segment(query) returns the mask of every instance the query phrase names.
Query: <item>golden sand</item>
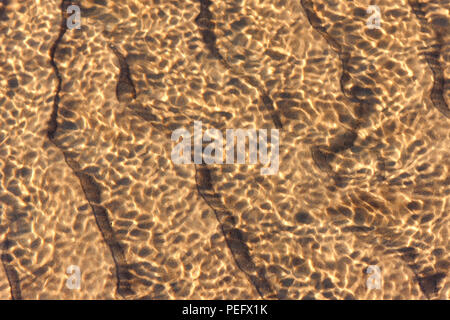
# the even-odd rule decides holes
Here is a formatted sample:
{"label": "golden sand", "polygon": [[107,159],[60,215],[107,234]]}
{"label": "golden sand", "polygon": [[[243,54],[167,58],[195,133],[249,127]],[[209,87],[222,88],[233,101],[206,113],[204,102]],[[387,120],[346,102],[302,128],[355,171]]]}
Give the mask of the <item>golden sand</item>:
{"label": "golden sand", "polygon": [[[118,1],[0,0],[0,299],[449,299],[450,127],[450,2],[446,0],[366,0],[344,1],[304,0],[122,0]],[[179,127],[191,128],[195,120],[213,128],[279,129],[279,171],[273,175],[260,175],[261,164],[178,165],[171,162],[172,132]],[[68,5],[81,7],[81,29],[67,29]],[[378,5],[381,14],[380,29],[367,27],[369,5]],[[70,289],[67,268],[73,265],[81,270],[80,289]],[[381,288],[368,287],[370,265],[381,269]]]}

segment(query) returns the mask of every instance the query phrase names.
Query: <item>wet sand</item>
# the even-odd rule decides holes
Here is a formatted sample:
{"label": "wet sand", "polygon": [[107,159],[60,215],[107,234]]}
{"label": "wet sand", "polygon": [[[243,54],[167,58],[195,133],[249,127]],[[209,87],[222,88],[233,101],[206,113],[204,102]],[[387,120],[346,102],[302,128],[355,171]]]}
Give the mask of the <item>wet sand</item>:
{"label": "wet sand", "polygon": [[[229,1],[189,0],[184,1],[134,0],[110,1],[2,0],[0,10],[0,299],[449,299],[450,123],[450,1],[387,1],[257,0]],[[261,164],[174,164],[171,158],[173,130],[183,127],[192,129],[194,121],[202,121],[205,128],[279,129],[279,171],[273,175],[261,175]],[[67,29],[68,5],[81,7],[81,29]],[[67,267],[77,265],[81,272],[80,289],[69,289]],[[367,27],[369,5],[378,5],[381,14],[380,29]],[[369,266],[381,269],[381,288],[368,289]]]}

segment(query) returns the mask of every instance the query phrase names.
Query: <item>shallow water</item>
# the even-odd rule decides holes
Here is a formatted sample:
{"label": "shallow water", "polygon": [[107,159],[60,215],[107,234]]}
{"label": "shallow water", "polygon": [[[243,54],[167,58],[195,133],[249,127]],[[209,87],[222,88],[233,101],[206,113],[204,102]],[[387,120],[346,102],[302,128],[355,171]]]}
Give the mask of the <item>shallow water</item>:
{"label": "shallow water", "polygon": [[[357,0],[353,1],[295,0],[187,0],[183,1],[137,0],[104,1],[2,0],[0,4],[0,287],[0,299],[448,299],[450,295],[449,261],[450,163],[450,89],[450,0]],[[279,134],[279,166],[274,174],[262,175],[263,163],[176,164],[171,155],[176,142],[171,139],[175,130],[183,127],[192,133],[195,121],[201,121],[204,129],[216,128],[225,135],[225,129],[277,129]],[[80,29],[72,28],[73,12],[66,11],[71,4],[80,7]],[[373,26],[376,10],[367,12],[370,5],[379,7],[379,25]]]}

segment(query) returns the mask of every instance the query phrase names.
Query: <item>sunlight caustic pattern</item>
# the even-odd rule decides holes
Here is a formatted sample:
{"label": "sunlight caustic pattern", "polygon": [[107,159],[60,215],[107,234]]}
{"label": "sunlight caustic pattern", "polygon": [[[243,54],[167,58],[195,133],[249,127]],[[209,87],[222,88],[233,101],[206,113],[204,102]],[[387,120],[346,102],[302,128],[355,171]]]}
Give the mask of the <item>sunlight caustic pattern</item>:
{"label": "sunlight caustic pattern", "polygon": [[[366,0],[344,1],[302,0],[164,0],[47,0],[1,0],[0,11],[0,299],[449,299],[450,122],[450,0]],[[264,169],[276,163],[269,175]],[[182,161],[174,156],[184,150]]]}

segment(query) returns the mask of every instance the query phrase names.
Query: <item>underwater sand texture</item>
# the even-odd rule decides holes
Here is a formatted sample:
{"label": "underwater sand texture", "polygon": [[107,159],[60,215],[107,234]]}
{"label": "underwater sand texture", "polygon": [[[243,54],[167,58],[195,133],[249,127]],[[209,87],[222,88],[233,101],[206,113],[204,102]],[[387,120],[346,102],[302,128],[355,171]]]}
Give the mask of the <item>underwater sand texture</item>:
{"label": "underwater sand texture", "polygon": [[[102,1],[2,0],[0,6],[0,299],[449,299],[450,122],[450,41],[450,1],[367,1],[271,0]],[[171,159],[173,131],[183,126],[191,132],[195,121],[201,121],[204,128],[279,129],[279,171],[273,175],[261,175],[262,164],[174,164]],[[73,3],[81,8],[81,29],[67,29],[67,7]],[[368,5],[380,6],[382,29],[367,29]],[[367,288],[368,266],[379,266],[383,282],[380,290]],[[81,269],[81,289],[67,288],[67,268],[73,264]]]}

